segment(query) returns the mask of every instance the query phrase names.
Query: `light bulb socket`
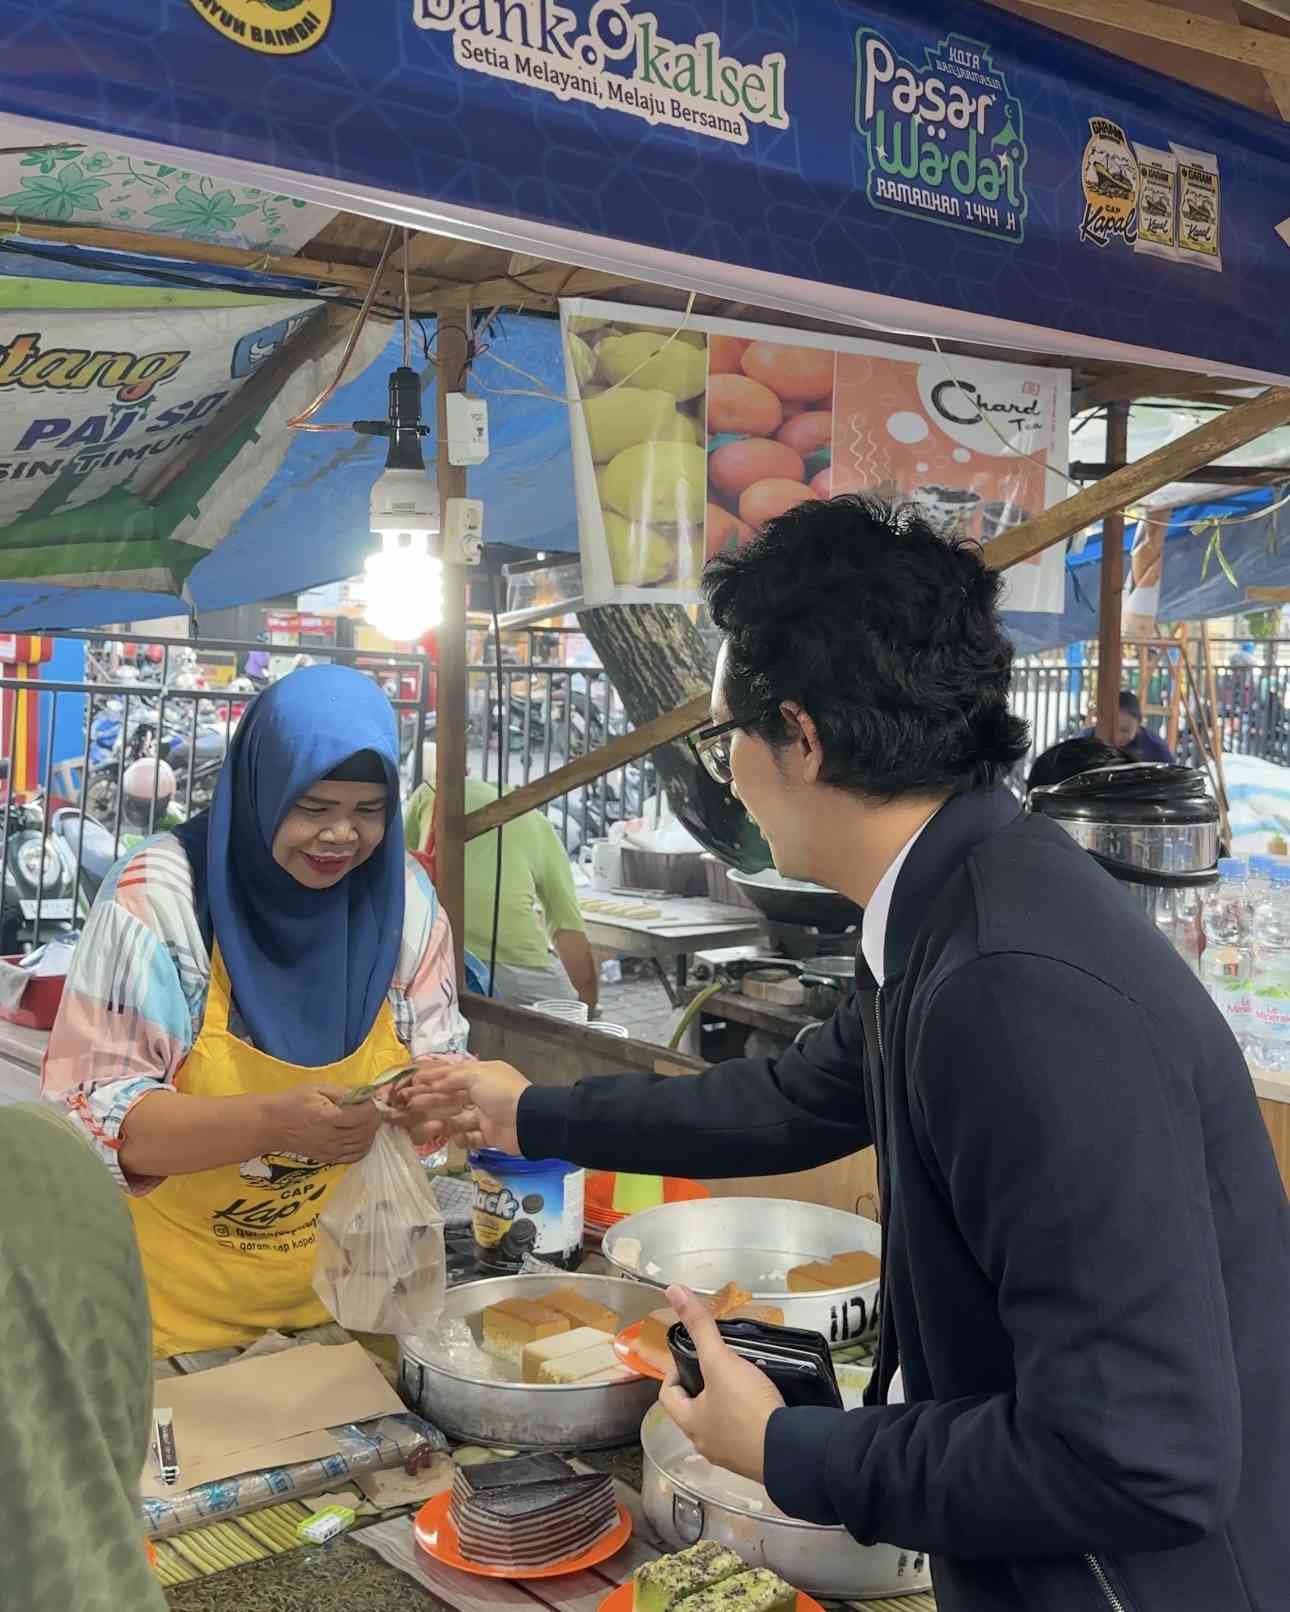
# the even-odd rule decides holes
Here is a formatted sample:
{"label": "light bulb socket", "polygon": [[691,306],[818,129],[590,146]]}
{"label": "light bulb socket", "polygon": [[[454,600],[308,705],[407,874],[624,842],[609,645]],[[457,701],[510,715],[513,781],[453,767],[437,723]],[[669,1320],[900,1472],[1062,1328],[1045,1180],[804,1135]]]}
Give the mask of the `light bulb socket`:
{"label": "light bulb socket", "polygon": [[421,389],[419,376],[411,367],[401,366],[391,373],[388,384],[389,406],[389,447],[386,463],[386,469],[425,470],[421,440],[428,430],[421,422]]}

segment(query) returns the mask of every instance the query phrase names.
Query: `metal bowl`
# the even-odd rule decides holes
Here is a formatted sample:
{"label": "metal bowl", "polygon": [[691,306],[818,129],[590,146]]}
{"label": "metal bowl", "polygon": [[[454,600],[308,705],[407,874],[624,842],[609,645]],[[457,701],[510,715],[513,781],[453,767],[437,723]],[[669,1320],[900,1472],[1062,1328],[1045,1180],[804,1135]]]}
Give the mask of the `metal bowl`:
{"label": "metal bowl", "polygon": [[[611,1448],[635,1442],[643,1417],[658,1395],[659,1382],[646,1378],[590,1386],[517,1383],[462,1375],[415,1337],[401,1339],[399,1391],[406,1404],[456,1441],[523,1450],[565,1450]],[[563,1274],[556,1276],[514,1276],[467,1283],[448,1291],[442,1320],[466,1320],[479,1343],[482,1310],[506,1298],[538,1299],[557,1288],[575,1284],[591,1299],[622,1315],[625,1325],[643,1319],[658,1303],[653,1290],[622,1278]]]}
{"label": "metal bowl", "polygon": [[873,1221],[834,1208],[788,1200],[760,1198],[715,1198],[693,1202],[664,1204],[625,1218],[606,1232],[601,1253],[615,1269],[657,1289],[678,1281],[700,1293],[713,1293],[732,1280],[758,1301],[782,1307],[786,1325],[818,1330],[836,1347],[865,1334],[875,1315],[878,1279],[854,1286],[808,1294],[788,1292],[787,1269],[857,1250],[881,1254],[881,1230]]}
{"label": "metal bowl", "polygon": [[772,869],[748,876],[730,869],[728,879],[771,921],[816,928],[824,933],[842,934],[862,921],[863,910],[843,895],[813,884],[784,878]]}
{"label": "metal bowl", "polygon": [[734,1551],[749,1567],[765,1566],[807,1594],[846,1601],[899,1596],[930,1588],[930,1568],[925,1554],[882,1544],[863,1546],[841,1527],[823,1527],[788,1517],[776,1508],[764,1488],[710,1466],[659,1406],[647,1415],[640,1433],[644,1457],[642,1500],[647,1519],[668,1548],[679,1550],[708,1538]]}

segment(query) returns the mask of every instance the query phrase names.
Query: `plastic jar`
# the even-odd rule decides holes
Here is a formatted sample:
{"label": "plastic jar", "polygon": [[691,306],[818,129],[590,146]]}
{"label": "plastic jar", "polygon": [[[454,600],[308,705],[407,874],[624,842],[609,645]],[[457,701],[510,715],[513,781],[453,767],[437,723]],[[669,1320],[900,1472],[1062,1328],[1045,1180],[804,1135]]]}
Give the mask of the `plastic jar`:
{"label": "plastic jar", "polygon": [[477,1265],[498,1275],[518,1272],[526,1254],[566,1269],[575,1269],[582,1254],[586,1171],[565,1161],[549,1159],[533,1161],[488,1149],[468,1156],[475,1187],[472,1223]]}

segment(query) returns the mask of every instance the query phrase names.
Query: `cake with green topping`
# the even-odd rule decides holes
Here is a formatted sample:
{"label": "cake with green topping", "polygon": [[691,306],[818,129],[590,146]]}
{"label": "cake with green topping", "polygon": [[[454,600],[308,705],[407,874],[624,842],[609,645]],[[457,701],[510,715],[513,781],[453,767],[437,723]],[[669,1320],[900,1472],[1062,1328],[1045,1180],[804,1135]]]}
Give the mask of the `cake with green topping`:
{"label": "cake with green topping", "polygon": [[634,1579],[633,1612],[671,1612],[692,1597],[744,1571],[744,1565],[736,1555],[715,1541],[704,1541],[676,1555],[661,1557],[637,1568]]}
{"label": "cake with green topping", "polygon": [[795,1612],[797,1604],[797,1591],[768,1569],[758,1569],[741,1573],[685,1599],[682,1612]]}

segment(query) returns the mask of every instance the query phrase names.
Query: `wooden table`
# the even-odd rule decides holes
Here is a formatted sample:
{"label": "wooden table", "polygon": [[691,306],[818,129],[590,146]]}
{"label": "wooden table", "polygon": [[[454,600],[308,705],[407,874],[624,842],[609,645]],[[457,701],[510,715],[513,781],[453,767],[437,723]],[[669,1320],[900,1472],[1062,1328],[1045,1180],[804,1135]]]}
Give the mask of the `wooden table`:
{"label": "wooden table", "polygon": [[[750,908],[720,905],[702,897],[652,897],[639,892],[594,892],[580,898],[589,942],[594,948],[619,955],[647,958],[654,962],[674,1007],[682,1005],[679,993],[686,984],[686,959],[696,951],[767,943],[767,932],[760,914]],[[604,902],[657,915],[644,918],[629,911],[613,915],[587,910],[587,904]],[[675,985],[663,966],[672,961],[676,966]]]}

